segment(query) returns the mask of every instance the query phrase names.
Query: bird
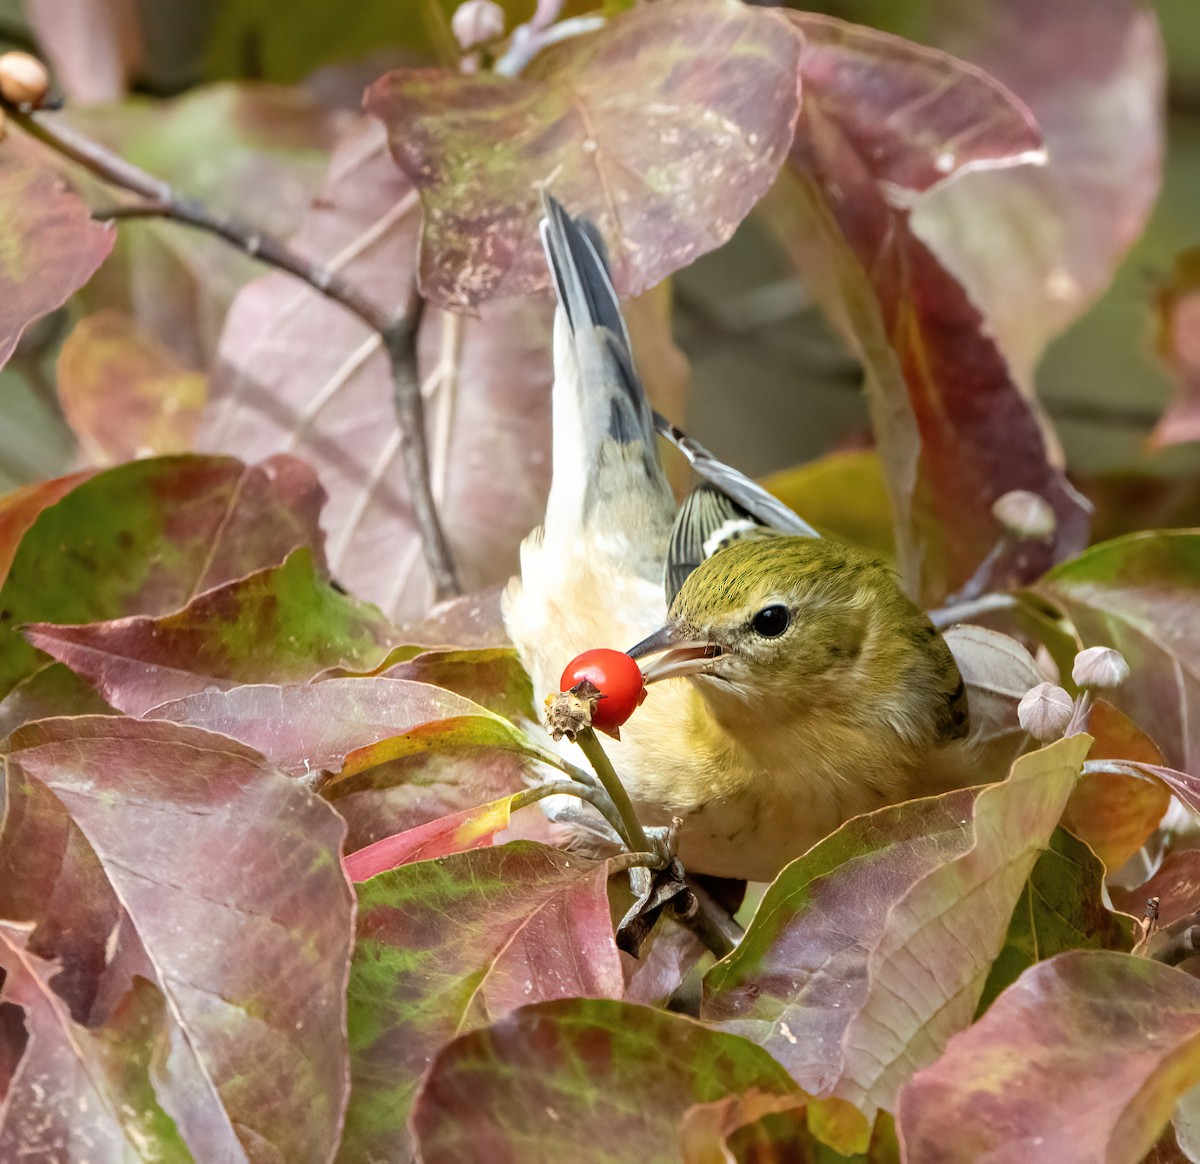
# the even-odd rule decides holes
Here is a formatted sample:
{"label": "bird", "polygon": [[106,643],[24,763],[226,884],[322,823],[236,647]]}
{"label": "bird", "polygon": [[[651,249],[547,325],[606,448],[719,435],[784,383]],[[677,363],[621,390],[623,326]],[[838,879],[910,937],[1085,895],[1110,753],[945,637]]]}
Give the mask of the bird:
{"label": "bird", "polygon": [[[967,691],[950,650],[925,613],[904,593],[891,568],[862,551],[827,538],[745,476],[655,416],[641,385],[602,237],[590,219],[572,216],[550,194],[544,194],[541,236],[557,299],[553,336],[552,471],[544,522],[521,543],[519,569],[501,598],[505,627],[539,697],[557,691],[563,666],[587,648],[612,647],[637,658],[647,685],[647,697],[606,750],[643,824],[673,829],[678,856],[688,872],[766,882],[849,818],[896,802],[972,782]],[[681,449],[704,480],[678,505],[659,458],[659,432]]]}

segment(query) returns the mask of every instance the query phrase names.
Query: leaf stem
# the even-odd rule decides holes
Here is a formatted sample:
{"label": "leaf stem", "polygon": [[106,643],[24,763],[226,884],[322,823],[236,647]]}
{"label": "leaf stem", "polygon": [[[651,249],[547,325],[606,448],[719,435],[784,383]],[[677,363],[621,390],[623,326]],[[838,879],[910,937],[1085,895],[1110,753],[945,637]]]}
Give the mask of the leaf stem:
{"label": "leaf stem", "polygon": [[4,113],[30,136],[108,184],[138,196],[143,201],[93,212],[98,219],[112,221],[137,218],[157,218],[177,222],[220,238],[261,263],[292,275],[326,298],[354,314],[379,336],[392,368],[395,406],[408,488],[424,553],[438,600],[462,593],[450,549],[433,499],[423,404],[416,364],[416,336],[425,300],[415,290],[402,315],[389,313],[364,294],[361,289],[329,267],[309,259],[282,240],[236,218],[215,213],[198,200],[178,195],[172,187],[62,122],[0,101]]}
{"label": "leaf stem", "polygon": [[576,740],[591,764],[619,814],[623,827],[618,831],[627,847],[633,852],[653,852],[654,848],[637,816],[629,797],[598,739],[593,728],[587,727],[578,733]]}

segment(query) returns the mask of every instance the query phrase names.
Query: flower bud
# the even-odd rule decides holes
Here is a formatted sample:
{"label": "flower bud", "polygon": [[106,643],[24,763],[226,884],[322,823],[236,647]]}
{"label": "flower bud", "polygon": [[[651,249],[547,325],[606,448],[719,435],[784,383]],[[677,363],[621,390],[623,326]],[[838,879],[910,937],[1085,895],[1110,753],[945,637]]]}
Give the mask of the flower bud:
{"label": "flower bud", "polygon": [[1120,686],[1129,675],[1130,669],[1123,655],[1114,649],[1101,646],[1094,646],[1078,653],[1075,658],[1072,673],[1073,683],[1082,688],[1114,688]]}
{"label": "flower bud", "polygon": [[1048,742],[1061,738],[1071,720],[1074,709],[1074,701],[1065,690],[1051,683],[1043,682],[1029,690],[1018,705],[1018,718],[1022,729],[1040,742]]}
{"label": "flower bud", "polygon": [[20,52],[10,52],[0,55],[0,97],[14,105],[38,108],[45,100],[49,87],[49,78],[45,66],[33,56]]}
{"label": "flower bud", "polygon": [[1024,490],[1015,490],[1004,494],[993,503],[992,513],[1008,533],[1022,539],[1047,541],[1054,533],[1056,526],[1056,516],[1050,504],[1040,495]]}
{"label": "flower bud", "polygon": [[452,32],[462,48],[467,50],[500,37],[505,31],[505,17],[503,9],[493,0],[464,0],[455,11],[451,20]]}

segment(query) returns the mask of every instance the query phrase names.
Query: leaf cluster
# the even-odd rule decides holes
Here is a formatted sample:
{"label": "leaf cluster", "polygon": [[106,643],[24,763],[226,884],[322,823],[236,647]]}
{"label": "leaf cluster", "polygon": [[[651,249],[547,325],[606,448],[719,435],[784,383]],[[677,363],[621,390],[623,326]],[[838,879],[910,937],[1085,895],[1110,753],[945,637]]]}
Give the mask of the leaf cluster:
{"label": "leaf cluster", "polygon": [[[324,83],[366,92],[366,113],[348,113],[299,88],[222,83],[167,101],[23,112],[0,146],[0,364],[46,378],[49,319],[77,321],[57,352],[50,387],[78,446],[70,473],[37,474],[0,503],[0,1159],[262,1161],[963,1161],[1197,1159],[1200,986],[1160,936],[1190,933],[1200,904],[1200,860],[1183,819],[1200,801],[1200,529],[1146,529],[1122,498],[1079,490],[1030,385],[1043,347],[1101,291],[1148,215],[1159,177],[1161,50],[1140,2],[935,4],[941,49],[819,14],[715,0],[503,9],[507,35],[460,53],[444,5],[427,3],[419,29],[393,2],[333,20],[334,4],[298,0],[284,17],[266,2],[223,6],[213,28],[208,67],[227,77],[251,40],[270,79],[292,84],[322,64]],[[541,187],[594,220],[608,242],[644,379],[660,410],[679,413],[687,364],[671,337],[671,277],[749,223],[770,239],[861,367],[875,444],[775,475],[770,487],[820,528],[892,559],[907,588],[947,624],[985,745],[1004,779],[856,816],[751,895],[744,938],[719,960],[667,909],[635,958],[617,946],[616,925],[631,906],[629,854],[581,853],[547,795],[602,795],[540,732],[531,684],[500,624],[498,592],[544,505],[549,469],[552,308],[536,228]],[[423,300],[415,337],[431,490],[466,595],[430,608],[433,594],[385,339],[320,280],[341,278],[390,318]],[[36,129],[61,115],[89,140],[201,197],[211,225],[229,208],[281,236],[312,263],[252,277],[251,256],[182,227],[177,203],[153,210]],[[1195,439],[1195,264],[1185,258],[1160,305],[1163,355],[1183,386],[1158,441]],[[1017,702],[1045,678],[1062,682],[1084,722],[1040,749],[1018,727]],[[1131,673],[1115,690],[1081,693],[1069,679],[1077,651],[1116,647]],[[44,24],[38,29],[68,91],[94,96],[97,83]],[[443,62],[437,67],[347,65],[379,43]],[[1013,527],[1012,497],[1040,499],[1038,528]]]}

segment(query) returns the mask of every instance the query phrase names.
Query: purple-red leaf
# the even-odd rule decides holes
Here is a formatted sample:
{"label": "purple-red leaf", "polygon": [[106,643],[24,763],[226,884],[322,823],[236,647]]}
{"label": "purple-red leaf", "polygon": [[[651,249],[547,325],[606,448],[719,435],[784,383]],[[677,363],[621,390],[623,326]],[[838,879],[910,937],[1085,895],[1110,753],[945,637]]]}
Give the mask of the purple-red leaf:
{"label": "purple-red leaf", "polygon": [[[330,497],[325,519],[330,570],[344,585],[398,620],[423,617],[433,596],[408,497],[393,398],[393,377],[379,337],[356,317],[286,275],[274,274],[252,283],[238,297],[228,317],[198,445],[251,457],[292,450],[314,465]],[[474,590],[508,579],[517,567],[517,544],[542,517],[549,472],[550,304],[516,300],[489,306],[475,319],[427,311],[419,337],[419,365],[427,390],[426,415],[436,498],[465,589]],[[335,151],[323,196],[317,200],[296,239],[297,246],[352,281],[385,311],[400,315],[410,300],[419,216],[416,195],[388,157],[382,126],[367,122],[352,128]]]}
{"label": "purple-red leaf", "polygon": [[333,666],[369,666],[383,658],[393,640],[392,629],[378,611],[339,592],[318,576],[308,547],[294,551],[281,565],[268,567],[200,594],[179,611],[156,618],[141,616],[83,625],[32,624],[24,633],[32,644],[91,680],[111,704],[129,715],[142,716],[160,704],[199,692],[261,682],[292,683],[306,680]]}
{"label": "purple-red leaf", "polygon": [[496,1025],[458,1038],[440,1053],[419,1095],[412,1122],[424,1164],[459,1164],[467,1160],[518,1160],[525,1164],[556,1164],[567,1159],[592,1164],[676,1164],[680,1159],[680,1134],[685,1115],[693,1106],[756,1090],[767,1095],[796,1097],[795,1087],[776,1063],[754,1044],[674,1014],[616,1001],[569,999],[524,1007]]}
{"label": "purple-red leaf", "polygon": [[165,1001],[161,992],[143,978],[134,979],[128,995],[102,1026],[85,1027],[76,1022],[53,986],[54,968],[27,949],[28,928],[0,921],[0,967],[4,972],[0,999],[21,1006],[28,1035],[26,1050],[0,1111],[0,1159],[83,1160],[101,1162],[137,1159],[170,1159],[190,1162],[193,1158],[155,1091],[154,1076],[170,1050]]}
{"label": "purple-red leaf", "polygon": [[1073,737],[1019,759],[1005,783],[900,805],[855,819],[785,869],[768,892],[738,949],[707,974],[702,1014],[768,1048],[810,1095],[843,1097],[870,1115],[879,1107],[890,1109],[898,1088],[914,1070],[935,1058],[952,1034],[970,1024],[993,963],[1004,944],[1014,910],[1042,848],[1047,844],[1081,768],[1090,738]]}
{"label": "purple-red leaf", "polygon": [[0,218],[5,226],[4,262],[0,268],[0,367],[8,361],[25,327],[59,307],[92,276],[111,251],[116,236],[112,228],[94,223],[84,202],[66,186],[40,147],[21,135],[11,132],[0,145]]}
{"label": "purple-red leaf", "polygon": [[394,159],[420,193],[426,214],[421,236],[420,276],[423,293],[440,305],[468,309],[495,295],[517,295],[548,286],[549,278],[537,233],[540,189],[547,188],[573,212],[589,215],[609,241],[616,285],[626,296],[639,294],[726,240],[774,180],[787,154],[798,111],[798,39],[772,15],[729,0],[664,0],[615,17],[596,33],[576,37],[539,56],[518,79],[484,73],[468,76],[456,71],[404,70],[389,74],[367,91],[367,108],[386,123]]}
{"label": "purple-red leaf", "polygon": [[[1059,523],[1053,540],[1030,548],[1021,569],[1028,579],[1084,544],[1087,508],[1051,459],[1035,408],[1020,392],[983,319],[962,288],[910,229],[908,205],[938,177],[959,169],[1004,166],[1025,160],[1041,145],[1027,110],[987,75],[944,54],[824,17],[791,14],[806,38],[802,59],[804,110],[791,156],[790,173],[765,206],[815,293],[866,366],[868,392],[897,522],[898,561],[909,588],[933,605],[964,584],[1001,535],[990,507],[1000,495],[1019,488],[1040,494],[1053,506]],[[880,88],[866,109],[896,108],[906,131],[902,136],[881,130],[898,119],[864,116],[863,75]],[[960,155],[960,110],[974,110]],[[947,105],[944,90],[956,95]]]}
{"label": "purple-red leaf", "polygon": [[[247,744],[279,766],[295,774],[323,771],[339,772],[348,753],[378,745],[419,727],[455,717],[486,714],[483,708],[454,693],[423,683],[378,677],[332,679],[305,685],[239,685],[225,691],[204,691],[152,708],[151,716],[216,731]],[[504,725],[514,737],[518,729]]]}
{"label": "purple-red leaf", "polygon": [[282,561],[297,546],[312,546],[318,555],[321,538],[317,522],[323,494],[310,468],[286,455],[250,467],[231,458],[180,456],[134,462],[93,475],[39,513],[19,544],[0,595],[0,697],[46,660],[18,634],[21,624],[42,620],[60,623],[85,623],[136,615],[156,615],[178,609],[204,590]]}
{"label": "purple-red leaf", "polygon": [[340,1159],[349,1162],[377,1157],[406,1158],[407,1115],[420,1078],[440,1047],[462,1031],[503,1017],[526,1002],[578,996],[620,997],[624,986],[609,914],[606,865],[525,841],[407,865],[382,874],[359,886],[358,936],[349,986],[349,1017],[352,1051],[352,1094]]}
{"label": "purple-red leaf", "polygon": [[[152,1065],[156,1090],[197,1160],[279,1159],[320,1162],[328,1160],[337,1141],[348,1084],[344,992],[351,943],[353,900],[339,861],[344,825],[326,805],[245,747],[222,737],[173,724],[85,716],[28,725],[8,739],[5,757],[9,801],[51,800],[59,809],[22,813],[29,824],[12,859],[37,909],[25,915],[43,934],[41,958],[55,957],[57,944],[78,941],[61,923],[73,902],[56,898],[52,885],[37,883],[44,846],[63,851],[52,830],[65,827],[109,899],[142,959],[129,958],[124,973],[151,977],[167,999],[166,1051]],[[95,975],[106,969],[108,957],[126,958],[121,930],[112,929]]]}
{"label": "purple-red leaf", "polygon": [[1048,164],[991,174],[968,174],[917,202],[912,227],[968,289],[1023,386],[1031,385],[1033,368],[1046,343],[1083,312],[1108,285],[1120,260],[1144,228],[1159,191],[1164,150],[1164,53],[1155,14],[1143,0],[1056,0],[989,0],[985,3],[938,0],[928,7],[927,35],[939,46],[979,66],[1008,87],[1030,107],[1046,137]]}
{"label": "purple-red leaf", "polygon": [[1133,889],[1111,886],[1109,890],[1116,907],[1134,917],[1143,918],[1149,898],[1158,898],[1158,919],[1161,926],[1165,927],[1200,910],[1200,849],[1184,849],[1167,854],[1158,870],[1152,878]]}
{"label": "purple-red leaf", "polygon": [[1200,983],[1185,973],[1151,961],[1111,952],[1077,951],[1034,966],[1006,991],[976,1025],[954,1037],[939,1060],[917,1073],[898,1096],[898,1129],[907,1159],[925,1164],[1022,1164],[1033,1159],[1062,1164],[1137,1164],[1154,1144],[1182,1094],[1200,1079]]}

